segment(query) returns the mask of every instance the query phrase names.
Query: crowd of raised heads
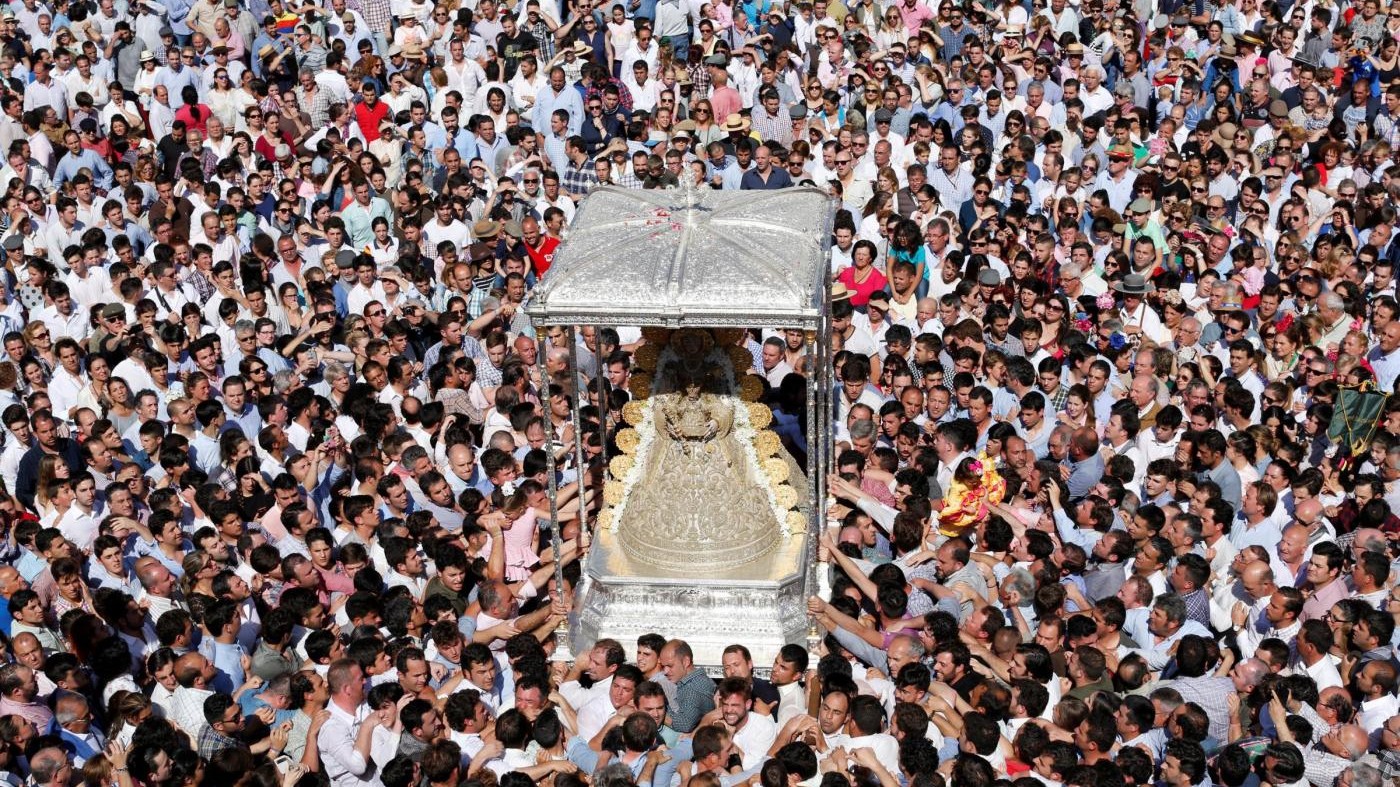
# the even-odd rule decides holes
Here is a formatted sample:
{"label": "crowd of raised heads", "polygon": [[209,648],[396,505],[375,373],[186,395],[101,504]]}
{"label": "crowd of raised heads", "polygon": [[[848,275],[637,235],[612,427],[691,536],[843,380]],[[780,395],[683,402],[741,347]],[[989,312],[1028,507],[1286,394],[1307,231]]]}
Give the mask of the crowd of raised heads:
{"label": "crowd of raised heads", "polygon": [[[0,12],[0,653],[0,783],[13,787],[1390,787],[1399,774],[1400,438],[1397,200],[1400,196],[1400,5],[1370,0],[1081,0],[855,1],[337,0],[16,0]],[[783,447],[799,462],[833,444],[810,616],[817,639],[756,658],[743,641],[703,664],[670,619],[635,641],[603,640],[575,650],[566,635],[632,401],[650,393],[635,361],[654,351],[640,327],[536,327],[524,306],[595,188],[822,189],[833,197],[829,370],[800,331],[746,331],[731,337]],[[829,413],[807,401],[808,377],[834,380]]]}

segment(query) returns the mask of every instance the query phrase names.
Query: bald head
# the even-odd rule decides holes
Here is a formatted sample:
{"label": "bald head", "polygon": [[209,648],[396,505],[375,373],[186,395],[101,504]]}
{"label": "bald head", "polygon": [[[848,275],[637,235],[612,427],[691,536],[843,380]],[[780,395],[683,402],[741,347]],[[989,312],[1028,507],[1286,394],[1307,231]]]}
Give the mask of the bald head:
{"label": "bald head", "polygon": [[1309,531],[1304,525],[1292,524],[1284,529],[1279,543],[1278,550],[1279,557],[1287,563],[1293,564],[1303,559],[1308,543]]}
{"label": "bald head", "polygon": [[1273,571],[1268,562],[1256,560],[1245,565],[1240,574],[1240,582],[1246,592],[1256,599],[1261,599],[1272,595],[1275,588]]}
{"label": "bald head", "polygon": [[1133,378],[1130,389],[1130,397],[1134,405],[1140,409],[1149,407],[1154,404],[1158,396],[1160,386],[1156,376],[1140,374]]}
{"label": "bald head", "polygon": [[169,597],[173,588],[173,576],[167,568],[158,562],[154,562],[137,569],[137,577],[143,587],[149,594],[164,597]]}
{"label": "bald head", "polygon": [[196,652],[189,652],[176,659],[175,666],[175,672],[177,680],[181,686],[188,688],[198,687],[208,679],[207,674],[209,663],[205,657]]}
{"label": "bald head", "polygon": [[1256,658],[1251,658],[1240,663],[1231,673],[1238,690],[1246,692],[1259,684],[1263,677],[1267,675],[1269,671],[1268,665]]}
{"label": "bald head", "polygon": [[447,455],[450,462],[468,462],[474,457],[474,450],[464,443],[455,443],[448,448]]}
{"label": "bald head", "polygon": [[1241,580],[1252,581],[1267,584],[1272,584],[1274,580],[1273,570],[1268,563],[1255,560],[1246,565],[1241,575]]}
{"label": "bald head", "polygon": [[1294,516],[1298,525],[1303,527],[1307,533],[1318,524],[1323,511],[1323,504],[1318,498],[1311,498],[1296,505]]}
{"label": "bald head", "polygon": [[1353,554],[1358,557],[1364,552],[1375,552],[1379,554],[1385,554],[1388,548],[1385,534],[1377,528],[1362,528],[1356,531],[1353,543]]}
{"label": "bald head", "polygon": [[27,588],[28,584],[14,567],[10,566],[0,567],[0,596],[9,597],[19,590]]}
{"label": "bald head", "polygon": [[1323,742],[1334,754],[1348,759],[1355,760],[1366,754],[1368,747],[1368,735],[1362,727],[1355,724],[1347,724],[1339,727],[1329,735],[1333,740]]}
{"label": "bald head", "polygon": [[12,649],[16,658],[19,662],[35,668],[41,667],[44,661],[44,656],[41,643],[33,633],[25,632],[15,636],[12,642]]}

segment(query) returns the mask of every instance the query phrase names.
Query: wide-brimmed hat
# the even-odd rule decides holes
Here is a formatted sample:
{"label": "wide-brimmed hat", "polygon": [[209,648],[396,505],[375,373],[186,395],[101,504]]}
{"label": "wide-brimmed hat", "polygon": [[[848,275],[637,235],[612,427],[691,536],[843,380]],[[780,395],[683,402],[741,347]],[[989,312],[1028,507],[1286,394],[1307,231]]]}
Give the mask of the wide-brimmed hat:
{"label": "wide-brimmed hat", "polygon": [[[150,50],[142,50],[138,61],[143,63],[153,61],[156,59],[154,53]],[[264,45],[263,49],[275,51],[271,44]],[[259,55],[263,54],[260,50]]]}
{"label": "wide-brimmed hat", "polygon": [[1261,49],[1266,43],[1262,37],[1253,31],[1248,31],[1237,36],[1237,43],[1246,43]]}
{"label": "wide-brimmed hat", "polygon": [[1124,160],[1131,161],[1135,156],[1133,148],[1129,145],[1111,145],[1107,152],[1108,159]]}
{"label": "wide-brimmed hat", "polygon": [[1129,273],[1122,280],[1114,283],[1113,289],[1121,294],[1142,296],[1155,290],[1155,286],[1141,275],[1136,273]]}
{"label": "wide-brimmed hat", "polygon": [[845,284],[841,282],[836,282],[832,284],[831,295],[831,302],[850,300],[852,294]]}
{"label": "wide-brimmed hat", "polygon": [[749,119],[736,113],[728,115],[721,127],[723,131],[730,132],[740,131],[745,132],[750,130],[751,124]]}
{"label": "wide-brimmed hat", "polygon": [[426,54],[421,45],[417,42],[408,42],[403,45],[403,54],[405,58],[412,59],[426,59]]}
{"label": "wide-brimmed hat", "polygon": [[589,55],[593,52],[593,48],[583,41],[575,41],[570,50],[576,55],[581,57]]}
{"label": "wide-brimmed hat", "polygon": [[1212,134],[1212,138],[1216,144],[1223,148],[1229,148],[1233,146],[1235,134],[1238,132],[1238,127],[1233,123],[1226,123],[1222,124],[1216,128]]}
{"label": "wide-brimmed hat", "polygon": [[471,244],[466,248],[466,257],[469,262],[476,263],[495,258],[496,245],[492,242],[480,242]]}
{"label": "wide-brimmed hat", "polygon": [[489,220],[481,220],[474,223],[472,227],[472,232],[475,237],[480,239],[496,237],[499,233],[501,228],[500,222]]}

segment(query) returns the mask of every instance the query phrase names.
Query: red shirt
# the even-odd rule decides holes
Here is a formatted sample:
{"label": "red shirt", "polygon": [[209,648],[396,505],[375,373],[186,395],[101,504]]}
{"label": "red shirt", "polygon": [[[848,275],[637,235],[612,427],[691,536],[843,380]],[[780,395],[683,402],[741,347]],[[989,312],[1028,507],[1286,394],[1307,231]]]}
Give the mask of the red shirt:
{"label": "red shirt", "polygon": [[523,244],[528,254],[537,277],[542,277],[552,264],[553,258],[560,241],[547,235],[542,235],[540,244],[538,248],[532,248],[527,244]]}
{"label": "red shirt", "polygon": [[[175,119],[184,122],[188,130],[196,130],[204,134],[208,118],[213,114],[206,104],[200,104],[193,106],[186,104],[174,112]],[[198,117],[194,116],[197,109]]]}
{"label": "red shirt", "polygon": [[380,139],[379,125],[389,114],[389,107],[382,101],[376,101],[372,108],[365,100],[355,103],[354,117],[366,142],[371,142]]}
{"label": "red shirt", "polygon": [[[254,145],[255,151],[271,162],[277,159],[275,152],[278,142],[273,142],[268,140],[265,133],[260,133],[256,139]],[[280,142],[286,144],[291,148],[293,140],[289,134],[281,131],[280,138]]]}

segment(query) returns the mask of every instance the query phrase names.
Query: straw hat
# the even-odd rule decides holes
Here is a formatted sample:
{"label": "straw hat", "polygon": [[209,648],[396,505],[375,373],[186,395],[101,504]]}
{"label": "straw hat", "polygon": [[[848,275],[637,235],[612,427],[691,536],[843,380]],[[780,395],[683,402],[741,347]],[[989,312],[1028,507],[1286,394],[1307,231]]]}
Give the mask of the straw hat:
{"label": "straw hat", "polygon": [[751,124],[749,119],[736,113],[728,115],[721,127],[726,132],[747,132],[751,129]]}
{"label": "straw hat", "polygon": [[1238,127],[1233,123],[1226,122],[1217,127],[1213,132],[1212,137],[1216,144],[1223,148],[1229,149],[1233,146],[1235,134],[1238,132]]}
{"label": "straw hat", "polygon": [[1247,31],[1237,37],[1237,43],[1245,43],[1258,48],[1264,47],[1267,44],[1263,38],[1253,31]]}
{"label": "straw hat", "polygon": [[847,300],[851,298],[852,294],[844,283],[840,282],[836,282],[832,285],[831,294],[831,301],[835,302]]}

